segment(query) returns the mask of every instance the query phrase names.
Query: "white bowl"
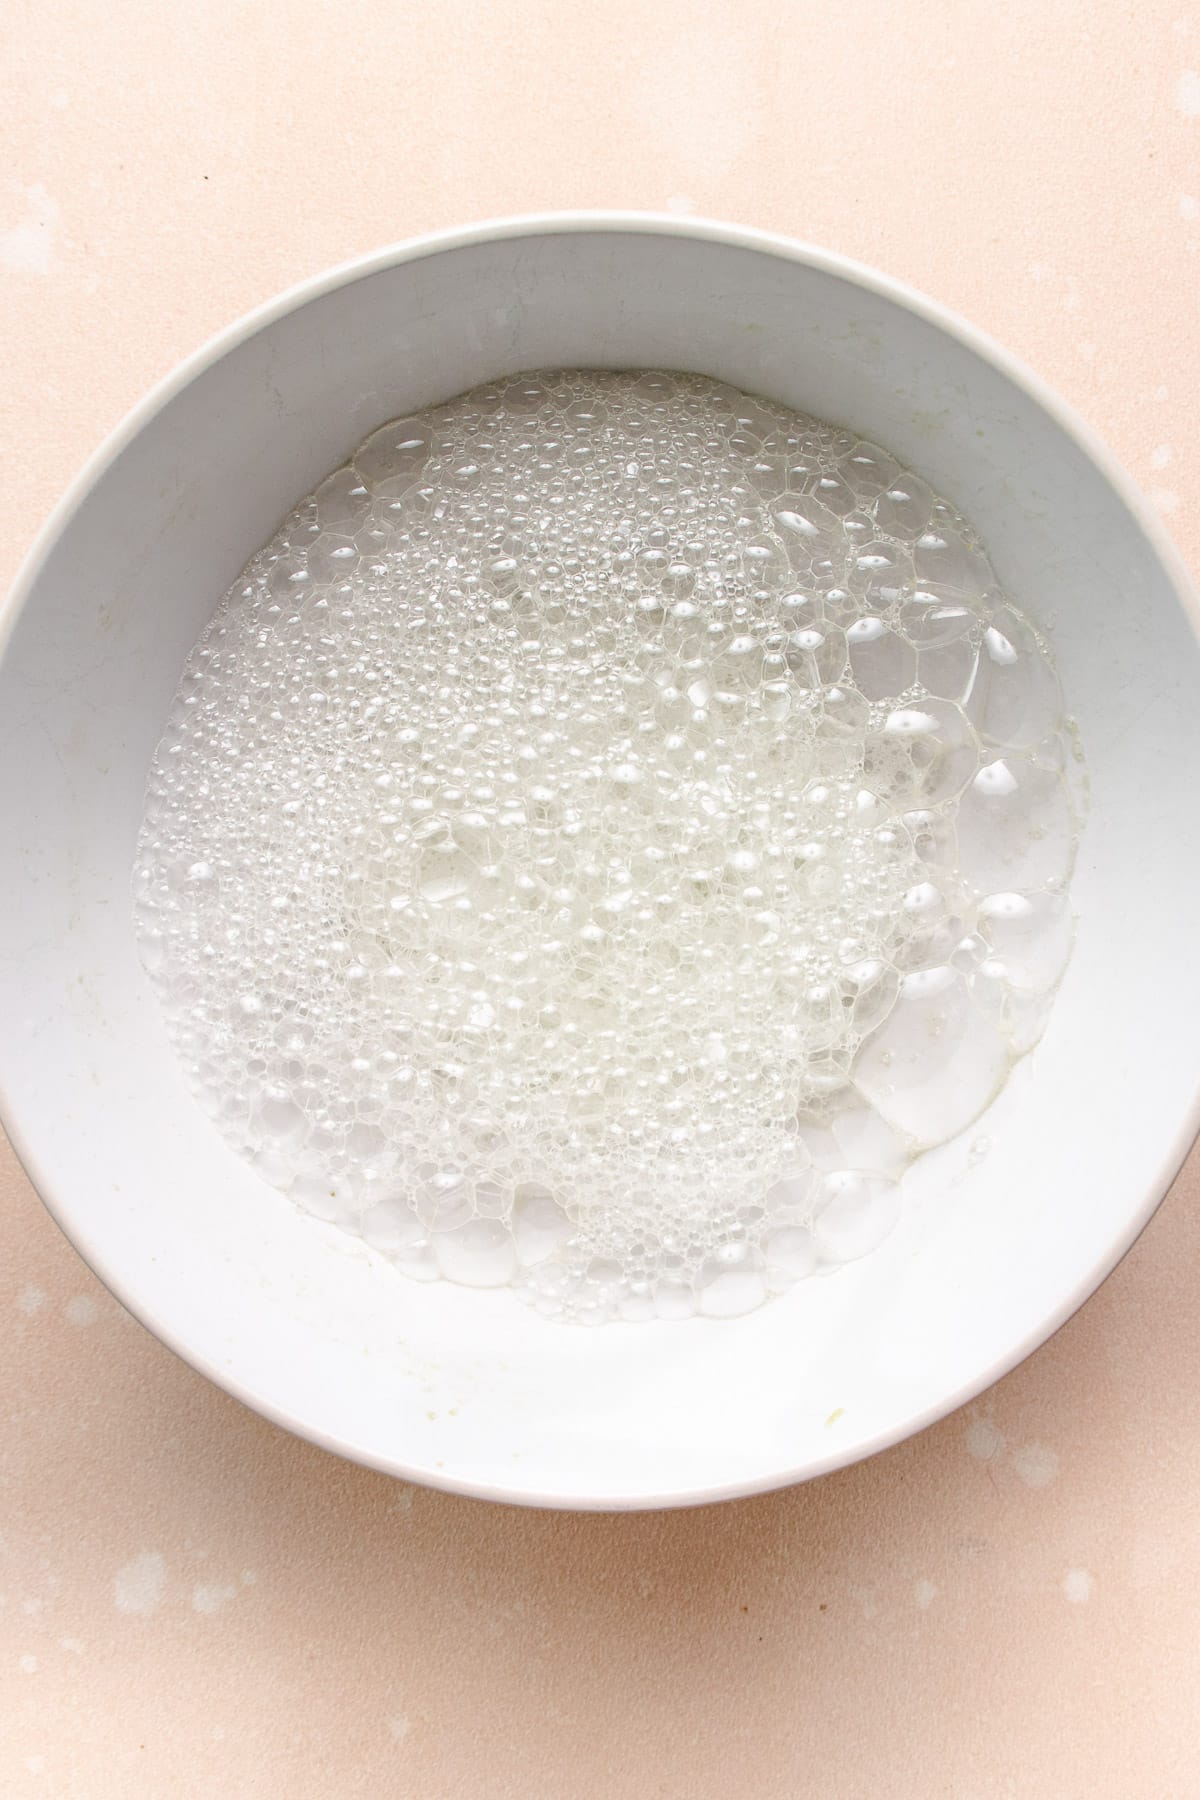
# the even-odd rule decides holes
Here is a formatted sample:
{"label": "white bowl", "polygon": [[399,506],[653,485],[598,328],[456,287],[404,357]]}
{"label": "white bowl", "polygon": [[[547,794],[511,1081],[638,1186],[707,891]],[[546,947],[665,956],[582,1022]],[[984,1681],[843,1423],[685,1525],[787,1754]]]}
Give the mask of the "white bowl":
{"label": "white bowl", "polygon": [[[78,479],[41,536],[0,623],[0,834],[7,855],[0,910],[0,1095],[16,1149],[63,1230],[124,1305],[192,1365],[266,1416],[332,1450],[401,1476],[494,1498],[576,1507],[637,1507],[713,1500],[808,1478],[889,1445],[956,1407],[1031,1352],[1097,1287],[1148,1220],[1200,1125],[1200,966],[1190,935],[1200,876],[1200,832],[1181,803],[1200,764],[1200,666],[1190,582],[1157,523],[1090,432],[1014,359],[924,299],[839,257],[745,230],[641,215],[571,215],[489,224],[408,243],[309,282],[224,332],[142,403]],[[1065,690],[1087,750],[1092,805],[1074,882],[1078,942],[1045,1038],[979,1125],[915,1170],[903,1223],[876,1254],[736,1320],[582,1329],[548,1324],[507,1294],[411,1284],[367,1250],[299,1212],[238,1162],[188,1095],[134,948],[129,877],[148,766],[186,655],[227,586],[291,504],[385,419],[509,372],[542,365],[666,366],[701,371],[852,427],[882,443],[960,505],[985,537],[1004,585],[1053,630]]]}

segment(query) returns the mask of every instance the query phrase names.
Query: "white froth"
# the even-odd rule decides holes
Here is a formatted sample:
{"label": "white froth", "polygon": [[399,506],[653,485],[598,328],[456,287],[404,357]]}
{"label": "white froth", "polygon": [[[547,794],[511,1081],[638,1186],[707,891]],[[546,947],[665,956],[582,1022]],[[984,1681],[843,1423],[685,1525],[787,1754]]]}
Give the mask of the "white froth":
{"label": "white froth", "polygon": [[876,445],[697,376],[539,372],[384,427],[294,512],[229,593],[192,656],[153,766],[134,880],[140,945],[190,1082],[229,1140],[305,1208],[360,1234],[413,1276],[516,1287],[546,1314],[586,1320],[740,1314],[815,1270],[867,1253],[891,1226],[907,1161],[977,1117],[1040,1028],[1071,943],[1064,889],[1075,845],[1059,684],[1039,636],[1003,594],[963,518]]}

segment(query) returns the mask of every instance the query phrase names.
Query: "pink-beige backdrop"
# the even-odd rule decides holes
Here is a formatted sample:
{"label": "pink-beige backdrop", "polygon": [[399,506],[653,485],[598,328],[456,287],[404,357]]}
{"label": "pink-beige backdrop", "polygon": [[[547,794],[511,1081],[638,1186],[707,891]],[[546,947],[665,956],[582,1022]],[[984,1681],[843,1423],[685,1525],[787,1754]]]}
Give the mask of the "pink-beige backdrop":
{"label": "pink-beige backdrop", "polygon": [[[1043,1800],[1188,1800],[1200,1794],[1195,1705],[1200,1676],[1199,1164],[1194,1161],[1125,1265],[1059,1337],[967,1412],[869,1464],[796,1491],[688,1514],[580,1518],[506,1510],[405,1487],[296,1443],[205,1384],[120,1313],[62,1239],[0,1143],[0,1795],[457,1800]],[[1200,459],[1194,428],[1200,380],[1200,10],[1158,0],[704,0],[10,0],[0,122],[0,328],[5,482],[0,490],[0,583],[79,463],[149,385],[220,326],[297,279],[412,232],[515,211],[608,205],[702,213],[784,231],[846,252],[918,285],[1016,349],[1084,412],[1144,486],[1193,561],[1200,555]]]}

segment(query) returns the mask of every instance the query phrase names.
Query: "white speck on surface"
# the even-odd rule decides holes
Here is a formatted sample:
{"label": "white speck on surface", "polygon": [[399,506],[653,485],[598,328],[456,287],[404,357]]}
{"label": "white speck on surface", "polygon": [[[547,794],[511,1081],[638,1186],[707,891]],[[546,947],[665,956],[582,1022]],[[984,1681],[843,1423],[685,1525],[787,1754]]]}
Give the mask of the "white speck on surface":
{"label": "white speck on surface", "polygon": [[1178,77],[1175,92],[1175,103],[1177,108],[1184,116],[1192,118],[1200,116],[1200,73],[1194,70],[1184,70]]}
{"label": "white speck on surface", "polygon": [[199,1584],[194,1587],[192,1598],[192,1607],[195,1612],[206,1615],[213,1615],[222,1609],[228,1602],[236,1597],[238,1590],[237,1585]]}
{"label": "white speck on surface", "polygon": [[1082,1567],[1069,1570],[1063,1580],[1062,1589],[1067,1600],[1073,1604],[1085,1604],[1090,1600],[1094,1586],[1094,1579],[1090,1572]]}
{"label": "white speck on surface", "polygon": [[1178,508],[1180,501],[1179,493],[1172,489],[1159,487],[1152,489],[1150,497],[1157,510],[1164,514],[1172,513]]}
{"label": "white speck on surface", "polygon": [[971,1421],[966,1432],[966,1448],[969,1455],[981,1461],[992,1460],[1003,1451],[1006,1441],[1004,1435],[992,1421],[980,1417]]}
{"label": "white speck on surface", "polygon": [[938,1592],[936,1585],[927,1579],[922,1579],[915,1584],[914,1596],[917,1607],[921,1610],[926,1610],[930,1607]]}
{"label": "white speck on surface", "polygon": [[240,1583],[244,1586],[252,1586],[256,1584],[258,1579],[257,1572],[251,1569],[247,1569],[242,1571],[239,1577]]}
{"label": "white speck on surface", "polygon": [[31,1596],[23,1599],[21,1610],[27,1616],[35,1616],[44,1610],[44,1601],[41,1597]]}
{"label": "white speck on surface", "polygon": [[25,1758],[25,1767],[29,1773],[36,1775],[43,1773],[46,1765],[45,1755],[34,1754]]}
{"label": "white speck on surface", "polygon": [[100,1314],[99,1303],[90,1295],[77,1295],[68,1300],[65,1309],[65,1315],[69,1323],[80,1329],[89,1327],[95,1323]]}
{"label": "white speck on surface", "polygon": [[38,1656],[28,1653],[20,1655],[19,1662],[20,1670],[26,1674],[36,1673],[39,1667]]}
{"label": "white speck on surface", "polygon": [[60,217],[60,208],[40,182],[26,187],[17,186],[25,204],[24,216],[0,235],[0,271],[10,274],[43,275],[49,272],[53,259],[54,241]]}
{"label": "white speck on surface", "polygon": [[1021,1481],[1030,1488],[1041,1488],[1050,1485],[1057,1476],[1059,1468],[1059,1455],[1050,1447],[1037,1442],[1031,1442],[1018,1447],[1012,1452],[1011,1465]]}
{"label": "white speck on surface", "polygon": [[82,1654],[85,1647],[83,1640],[72,1636],[60,1638],[60,1647],[65,1651],[75,1654]]}
{"label": "white speck on surface", "polygon": [[1190,194],[1180,194],[1177,201],[1179,216],[1186,220],[1193,220],[1200,216],[1200,201]]}
{"label": "white speck on surface", "polygon": [[406,1715],[401,1714],[393,1717],[388,1721],[388,1728],[391,1735],[396,1741],[402,1741],[408,1736],[410,1729],[410,1721]]}
{"label": "white speck on surface", "polygon": [[414,1491],[412,1487],[398,1484],[389,1511],[394,1514],[406,1515],[412,1512],[414,1497]]}
{"label": "white speck on surface", "polygon": [[48,1297],[45,1291],[37,1286],[31,1284],[23,1287],[18,1294],[16,1302],[18,1310],[27,1316],[32,1316],[44,1307]]}
{"label": "white speck on surface", "polygon": [[696,202],[689,196],[685,194],[676,194],[669,197],[666,204],[668,211],[674,214],[690,214],[696,212],[697,208]]}
{"label": "white speck on surface", "polygon": [[119,1611],[135,1614],[149,1614],[155,1612],[162,1600],[166,1579],[166,1567],[164,1558],[160,1553],[147,1551],[141,1553],[120,1569],[114,1579],[114,1602]]}
{"label": "white speck on surface", "polygon": [[49,105],[55,110],[64,110],[69,106],[71,99],[70,93],[66,88],[60,87],[52,91],[49,98]]}
{"label": "white speck on surface", "polygon": [[1163,444],[1156,447],[1151,453],[1150,462],[1151,467],[1156,470],[1165,469],[1170,463],[1172,459],[1172,450],[1169,445]]}

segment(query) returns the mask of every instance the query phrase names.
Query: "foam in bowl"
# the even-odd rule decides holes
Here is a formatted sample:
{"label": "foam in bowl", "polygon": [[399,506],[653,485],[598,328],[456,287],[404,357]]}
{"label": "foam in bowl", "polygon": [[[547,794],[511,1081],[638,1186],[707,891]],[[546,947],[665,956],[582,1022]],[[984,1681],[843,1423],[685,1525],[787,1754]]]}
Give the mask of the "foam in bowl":
{"label": "foam in bowl", "polygon": [[871,1250],[896,1217],[910,1160],[971,1124],[1040,1033],[1072,943],[1067,889],[1077,825],[1067,773],[1076,751],[1045,642],[1003,593],[967,522],[877,445],[698,376],[539,371],[383,427],[293,512],[233,586],[191,657],[152,769],[134,879],[139,944],[194,1091],[234,1146],[306,1209],[357,1232],[411,1276],[514,1287],[548,1316],[591,1321],[742,1313],[801,1278]]}

